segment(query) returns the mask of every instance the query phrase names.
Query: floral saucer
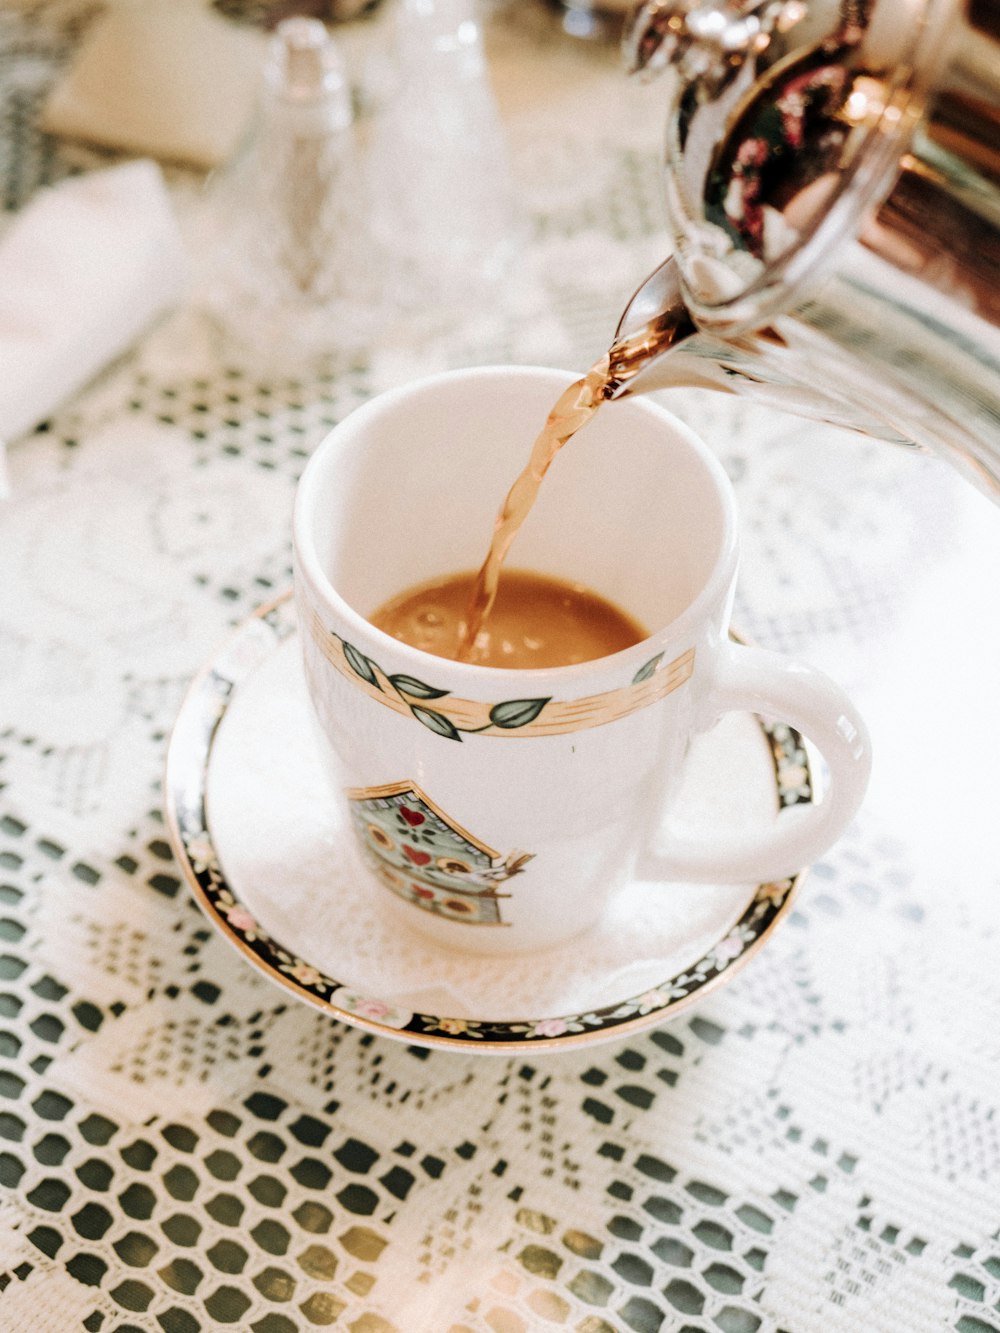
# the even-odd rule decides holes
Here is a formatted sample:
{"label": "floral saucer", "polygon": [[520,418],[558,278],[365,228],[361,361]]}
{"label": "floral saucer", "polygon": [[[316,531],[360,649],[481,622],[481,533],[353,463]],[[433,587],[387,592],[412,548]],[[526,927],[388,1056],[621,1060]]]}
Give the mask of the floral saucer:
{"label": "floral saucer", "polygon": [[[197,900],[213,925],[261,973],[299,999],[350,1024],[415,1045],[511,1053],[520,1046],[546,1050],[610,1040],[664,1022],[726,982],[763,945],[787,910],[804,875],[760,885],[695,885],[634,882],[622,889],[601,923],[568,944],[535,953],[497,958],[443,948],[394,915],[401,909],[362,862],[321,760],[302,673],[293,602],[288,595],[261,609],[238,629],[194,681],[178,715],[169,749],[165,786],[166,815],[175,850]],[[692,746],[677,812],[688,825],[780,818],[781,809],[813,799],[813,776],[798,733],[745,716],[729,715]]]}

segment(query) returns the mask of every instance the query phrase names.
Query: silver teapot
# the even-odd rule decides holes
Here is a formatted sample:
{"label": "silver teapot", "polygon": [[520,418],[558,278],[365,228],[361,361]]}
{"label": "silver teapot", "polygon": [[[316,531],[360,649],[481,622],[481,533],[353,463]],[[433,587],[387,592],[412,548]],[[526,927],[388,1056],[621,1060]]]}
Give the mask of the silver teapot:
{"label": "silver teapot", "polygon": [[610,354],[609,397],[688,383],[747,394],[792,412],[932,449],[952,462],[1000,504],[1000,0],[649,0],[639,7],[626,34],[627,59],[634,71],[667,70],[670,84],[666,153],[667,213],[674,255],[642,284],[622,316]]}

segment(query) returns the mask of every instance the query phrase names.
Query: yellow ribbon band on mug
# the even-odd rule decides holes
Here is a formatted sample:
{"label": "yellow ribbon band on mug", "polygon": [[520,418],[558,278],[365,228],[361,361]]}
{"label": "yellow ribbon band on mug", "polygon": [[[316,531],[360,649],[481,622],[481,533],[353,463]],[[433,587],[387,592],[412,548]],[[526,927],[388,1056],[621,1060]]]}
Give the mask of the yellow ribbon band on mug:
{"label": "yellow ribbon band on mug", "polygon": [[684,684],[693,673],[695,650],[691,648],[667,664],[658,665],[646,678],[609,691],[572,700],[548,699],[531,720],[519,725],[497,726],[491,722],[491,713],[498,705],[483,701],[460,699],[450,694],[429,698],[401,693],[379,666],[369,658],[363,659],[364,667],[372,674],[370,679],[352,665],[342,640],[324,626],[315,610],[310,617],[309,631],[325,657],[341,674],[373,700],[402,715],[413,715],[414,706],[445,718],[460,733],[474,732],[490,736],[531,737],[565,734],[610,723],[657,702]]}

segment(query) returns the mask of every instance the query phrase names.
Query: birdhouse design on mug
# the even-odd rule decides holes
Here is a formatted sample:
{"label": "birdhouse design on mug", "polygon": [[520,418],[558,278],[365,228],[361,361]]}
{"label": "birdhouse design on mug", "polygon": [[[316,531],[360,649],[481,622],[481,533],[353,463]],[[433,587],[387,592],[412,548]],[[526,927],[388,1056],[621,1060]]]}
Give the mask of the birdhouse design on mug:
{"label": "birdhouse design on mug", "polygon": [[533,854],[513,851],[506,856],[480,841],[450,818],[413,783],[406,781],[374,788],[351,789],[347,792],[354,825],[366,854],[381,882],[399,897],[417,907],[456,922],[480,925],[502,925],[501,900],[510,896],[499,888],[522,870]]}

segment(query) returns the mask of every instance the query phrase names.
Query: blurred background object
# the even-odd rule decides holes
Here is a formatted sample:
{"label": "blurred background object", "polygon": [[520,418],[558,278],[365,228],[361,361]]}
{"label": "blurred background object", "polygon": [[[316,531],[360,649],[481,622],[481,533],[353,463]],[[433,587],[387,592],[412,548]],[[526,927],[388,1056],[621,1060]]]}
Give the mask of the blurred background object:
{"label": "blurred background object", "polygon": [[473,315],[498,303],[517,247],[519,227],[504,132],[486,65],[482,30],[474,0],[397,0],[383,67],[377,81],[369,153],[374,210],[372,222],[380,253],[388,318],[403,317],[411,331],[453,320],[457,309]]}
{"label": "blurred background object", "polygon": [[208,183],[203,209],[195,230],[200,276],[196,300],[208,310],[235,350],[252,361],[289,369],[328,352],[356,348],[369,331],[375,301],[371,285],[374,272],[368,241],[369,205],[355,146],[351,96],[344,62],[337,44],[320,20],[300,17],[282,20],[272,38],[264,68],[263,90],[254,127],[240,153]]}
{"label": "blurred background object", "polygon": [[548,2],[561,16],[563,30],[570,36],[587,39],[602,39],[618,41],[622,34],[625,18],[633,7],[633,0],[548,0]]}
{"label": "blurred background object", "polygon": [[239,21],[252,22],[268,27],[276,27],[278,23],[289,17],[313,17],[325,22],[346,22],[374,12],[382,0],[214,0],[214,6],[219,12]]}
{"label": "blurred background object", "polygon": [[206,168],[227,160],[244,132],[254,105],[264,38],[255,30],[228,22],[200,0],[121,0],[102,11],[88,27],[65,73],[56,83],[42,110],[41,127],[50,134],[111,149]]}

